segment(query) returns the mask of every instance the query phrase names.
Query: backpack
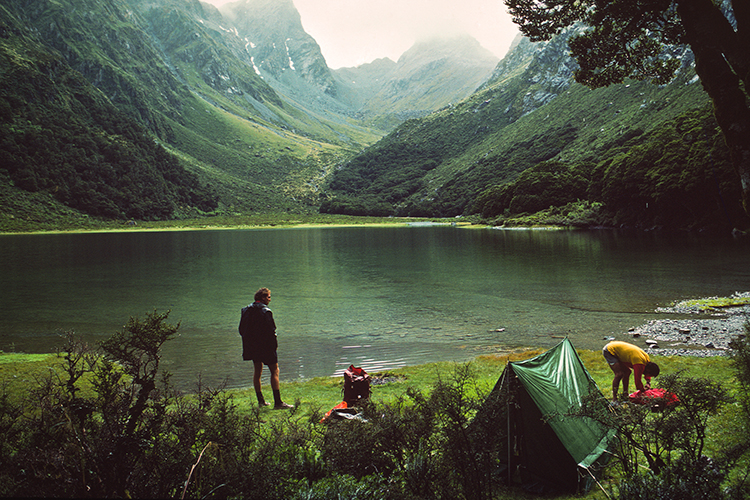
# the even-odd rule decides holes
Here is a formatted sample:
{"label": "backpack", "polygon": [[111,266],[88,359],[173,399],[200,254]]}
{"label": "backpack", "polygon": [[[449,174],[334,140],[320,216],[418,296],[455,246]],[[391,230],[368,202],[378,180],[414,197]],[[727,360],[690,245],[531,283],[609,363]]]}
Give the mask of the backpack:
{"label": "backpack", "polygon": [[344,396],[344,402],[346,402],[348,407],[356,406],[360,400],[369,398],[370,394],[370,383],[371,379],[364,369],[350,365],[350,367],[344,371],[344,386],[343,390]]}

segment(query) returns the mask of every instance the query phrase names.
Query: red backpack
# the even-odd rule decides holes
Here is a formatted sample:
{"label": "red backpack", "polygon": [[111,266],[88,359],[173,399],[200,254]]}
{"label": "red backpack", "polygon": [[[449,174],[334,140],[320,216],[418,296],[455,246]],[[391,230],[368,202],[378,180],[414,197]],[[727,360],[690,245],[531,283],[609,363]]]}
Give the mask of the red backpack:
{"label": "red backpack", "polygon": [[364,369],[350,365],[350,367],[344,371],[344,386],[343,390],[344,396],[343,398],[348,407],[356,406],[360,400],[369,398],[370,394],[370,383],[371,379]]}

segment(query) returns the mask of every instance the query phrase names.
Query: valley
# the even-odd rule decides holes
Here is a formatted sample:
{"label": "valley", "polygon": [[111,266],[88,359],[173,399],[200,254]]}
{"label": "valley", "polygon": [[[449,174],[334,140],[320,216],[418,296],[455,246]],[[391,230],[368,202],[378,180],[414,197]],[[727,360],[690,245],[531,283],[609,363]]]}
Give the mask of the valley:
{"label": "valley", "polygon": [[[420,41],[397,60],[382,59],[353,68],[330,70],[315,40],[305,31],[292,0],[255,0],[225,4],[221,10],[196,0],[86,0],[82,2],[11,0],[0,7],[0,141],[1,227],[15,227],[24,220],[55,226],[56,215],[107,220],[158,220],[287,213],[427,217],[475,216],[487,224],[502,225],[516,217],[550,209],[572,214],[585,205],[599,208],[571,224],[720,230],[747,227],[737,180],[689,50],[676,46],[669,57],[681,61],[674,79],[664,86],[635,81],[594,90],[574,82],[575,64],[566,45],[575,30],[565,31],[548,42],[532,42],[520,36],[500,62],[468,35]],[[682,199],[699,200],[686,213]],[[700,189],[709,183],[718,187],[710,192]]]}

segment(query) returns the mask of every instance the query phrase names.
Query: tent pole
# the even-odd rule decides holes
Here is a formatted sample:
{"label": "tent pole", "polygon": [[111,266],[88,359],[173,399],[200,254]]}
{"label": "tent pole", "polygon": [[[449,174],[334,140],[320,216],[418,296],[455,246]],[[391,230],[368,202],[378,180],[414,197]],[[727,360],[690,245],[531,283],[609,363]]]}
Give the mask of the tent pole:
{"label": "tent pole", "polygon": [[508,412],[507,420],[507,424],[508,458],[508,486],[510,487],[512,484],[512,475],[511,452],[511,447],[510,424],[510,404],[508,401],[507,406],[507,414]]}
{"label": "tent pole", "polygon": [[512,454],[511,445],[511,421],[510,410],[511,412],[510,403],[510,390],[509,385],[506,378],[505,390],[506,388],[506,401],[507,409],[506,413],[507,417],[507,427],[508,469],[508,487],[512,487],[512,467],[511,458]]}

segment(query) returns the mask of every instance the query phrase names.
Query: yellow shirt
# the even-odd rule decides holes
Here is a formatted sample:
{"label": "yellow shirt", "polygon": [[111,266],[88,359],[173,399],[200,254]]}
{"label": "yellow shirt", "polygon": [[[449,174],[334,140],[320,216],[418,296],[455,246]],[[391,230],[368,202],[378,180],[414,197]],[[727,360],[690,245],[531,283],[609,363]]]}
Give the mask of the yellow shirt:
{"label": "yellow shirt", "polygon": [[621,362],[627,363],[631,365],[644,365],[650,361],[649,355],[643,350],[635,345],[620,341],[612,341],[605,346],[606,349]]}

